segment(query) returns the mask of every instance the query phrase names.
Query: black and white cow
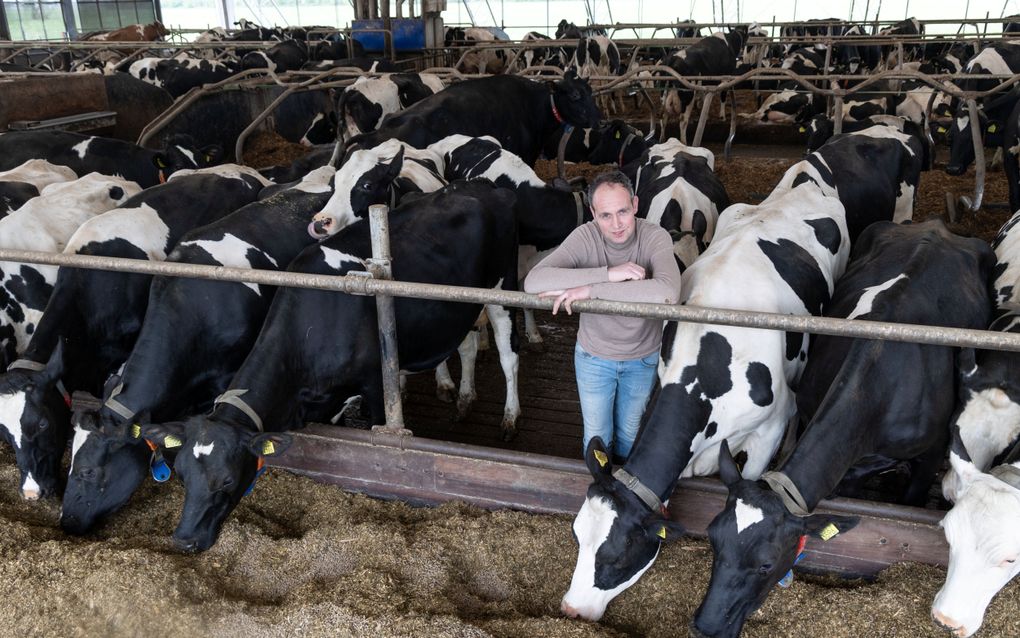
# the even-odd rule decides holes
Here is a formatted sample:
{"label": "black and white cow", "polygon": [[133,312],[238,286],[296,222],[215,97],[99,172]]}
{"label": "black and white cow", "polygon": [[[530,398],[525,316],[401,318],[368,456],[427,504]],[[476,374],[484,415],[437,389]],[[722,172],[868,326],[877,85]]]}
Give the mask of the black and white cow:
{"label": "black and white cow", "polygon": [[535,82],[519,76],[502,75],[459,82],[386,119],[376,131],[348,139],[348,148],[370,148],[392,138],[399,139],[417,148],[423,148],[450,135],[458,133],[475,137],[492,136],[504,148],[518,156],[530,165],[534,165],[547,138],[564,122],[581,127],[594,126],[599,120],[598,110],[593,100],[590,86],[572,71],[567,71],[561,80],[554,82]]}
{"label": "black and white cow", "polygon": [[345,88],[338,98],[336,105],[336,114],[343,127],[346,138],[376,130],[379,124],[386,116],[400,111],[442,90],[444,86],[442,79],[433,74],[401,73],[395,73],[376,77],[360,77],[351,85]]}
{"label": "black and white cow", "polygon": [[155,151],[119,140],[59,131],[15,131],[0,134],[0,170],[10,170],[32,159],[43,158],[50,163],[68,167],[79,177],[92,172],[123,177],[145,188],[161,183],[176,170],[199,168],[220,162],[222,147],[215,145],[199,148],[189,135],[175,135],[168,139],[164,151]]}
{"label": "black and white cow", "polygon": [[[877,115],[858,122],[844,122],[842,133],[847,134],[859,132],[875,126],[887,126],[911,136],[920,142],[922,147],[922,159],[921,170],[929,170],[931,149],[924,138],[919,125],[902,117],[890,115]],[[811,153],[817,150],[833,136],[834,126],[833,121],[820,114],[811,119],[807,126],[801,127],[801,132],[807,134],[807,152]]]}
{"label": "black and white cow", "polygon": [[570,59],[564,66],[576,68],[578,76],[586,80],[594,76],[615,76],[621,74],[621,60],[619,50],[614,42],[605,36],[592,36],[579,39]]}
{"label": "black and white cow", "polygon": [[[980,77],[987,74],[1010,75],[1020,72],[1020,46],[1001,44],[986,48],[968,62],[965,71],[970,77],[959,82],[961,90],[982,91],[991,89],[1004,80],[988,79]],[[957,100],[955,107],[955,121],[949,130],[950,154],[945,170],[949,175],[961,175],[975,159],[973,134],[970,119],[969,108],[965,101]],[[1020,97],[1020,92],[1013,90],[990,96],[979,106],[979,128],[984,146],[1000,146],[1005,121]]]}
{"label": "black and white cow", "polygon": [[950,548],[947,578],[932,604],[931,612],[934,622],[957,638],[968,638],[980,629],[986,611],[994,596],[1020,572],[1020,540],[1015,532],[1020,520],[1020,446],[1015,445],[1004,458],[987,472],[972,461],[958,431],[954,426],[949,458],[951,468],[957,479],[956,503],[940,522]]}
{"label": "black and white cow", "polygon": [[[141,190],[137,184],[120,178],[92,173],[74,181],[54,184],[44,187],[41,195],[31,200],[15,212],[0,220],[0,248],[58,253],[64,251],[68,241],[81,225],[97,215],[118,207]],[[57,276],[57,266],[0,261],[0,365],[4,369],[23,352],[44,310]]]}
{"label": "black and white cow", "polygon": [[374,204],[387,204],[394,207],[406,194],[437,191],[444,186],[442,160],[433,152],[426,149],[414,149],[394,139],[369,149],[360,149],[352,152],[336,173],[334,192],[327,204],[312,217],[307,229],[309,234],[316,239],[323,239],[360,220],[367,218],[370,206]]}
{"label": "black and white cow", "polygon": [[[668,65],[682,77],[731,75],[735,70],[737,59],[741,56],[747,37],[747,27],[736,27],[727,33],[717,32],[674,54],[668,61]],[[662,125],[665,130],[666,122],[671,116],[679,118],[681,130],[681,141],[686,141],[686,131],[694,104],[694,91],[674,89],[667,92],[663,98],[663,107],[664,119]]]}
{"label": "black and white cow", "polygon": [[[913,473],[900,500],[915,505],[922,503],[944,457],[954,407],[955,347],[820,335],[812,339],[810,356],[797,391],[798,414],[807,426],[790,455],[777,470],[764,475],[763,481],[743,480],[727,448],[720,449],[720,474],[730,493],[725,506],[708,527],[715,558],[709,587],[692,623],[692,636],[736,638],[746,620],[764,601],[770,591],[793,567],[804,535],[827,538],[854,527],[857,519],[827,514],[809,514],[838,486],[861,481],[853,466],[863,464],[870,474],[893,466],[899,461],[909,461]],[[851,259],[826,308],[825,316],[975,329],[984,328],[991,312],[986,283],[994,264],[994,255],[985,241],[951,234],[938,219],[919,224],[874,223],[855,242]],[[905,369],[925,371],[922,377],[903,377]]]}
{"label": "black and white cow", "polygon": [[[487,47],[467,50],[456,63],[454,68],[461,73],[497,74],[503,72],[507,59],[507,49]],[[470,45],[481,43],[494,42],[505,39],[498,36],[489,29],[480,27],[453,27],[447,29],[444,37],[445,47]]]}
{"label": "black and white cow", "polygon": [[[879,30],[879,36],[898,37],[909,39],[915,37],[923,36],[925,32],[925,25],[921,23],[915,18],[911,17],[888,27]],[[921,54],[923,44],[912,43],[902,45],[903,54],[905,59],[898,59],[898,47],[894,45],[882,45],[882,55],[886,68],[893,68],[909,60],[915,59]]]}
{"label": "black and white cow", "polygon": [[[31,390],[1,396],[0,400],[19,407],[0,426],[9,433],[20,428],[21,444],[16,450],[16,458],[22,474],[22,491],[43,496],[57,492],[60,476],[58,471],[67,440],[69,425],[67,419],[47,412],[43,407],[61,396],[54,386],[58,377],[68,391],[83,390],[99,396],[107,378],[121,366],[131,351],[145,314],[151,277],[146,275],[71,268],[60,269],[51,296],[23,355],[0,378],[0,383]],[[66,253],[158,260],[165,259],[167,253],[186,231],[218,218],[254,200],[262,183],[245,168],[237,166],[233,176],[206,174],[182,176],[160,186],[145,189],[117,208],[87,221],[72,235],[65,249]],[[61,365],[54,370],[44,370],[60,342],[65,345]]]}
{"label": "black and white cow", "polygon": [[[307,421],[328,419],[338,412],[346,399],[355,394],[365,395],[374,424],[384,419],[375,299],[369,297],[294,288],[278,290],[257,342],[210,415],[192,418],[185,422],[143,426],[141,434],[165,447],[179,447],[175,467],[186,489],[185,506],[173,540],[185,551],[201,551],[213,545],[225,520],[255,478],[258,457],[281,452],[290,441],[283,433]],[[456,183],[401,205],[390,216],[394,279],[477,287],[514,287],[516,276],[515,224],[512,193],[477,180]],[[399,298],[395,302],[400,367],[413,372],[433,368],[453,353],[473,325],[481,309],[480,305]],[[363,272],[371,251],[368,224],[356,224],[303,252],[289,267],[290,271],[329,275]]]}
{"label": "black and white cow", "polygon": [[133,60],[118,66],[116,70],[125,72],[132,76],[164,89],[175,99],[195,87],[222,81],[237,73],[239,69],[231,62],[184,56],[172,58],[149,57]]}
{"label": "black and white cow", "polygon": [[[518,57],[520,68],[525,69],[533,66],[552,65],[560,66],[561,62],[558,50],[553,47],[537,47],[529,46],[522,51]],[[542,43],[550,40],[549,36],[535,31],[531,31],[522,36],[521,43]]]}
{"label": "black and white cow", "polygon": [[917,135],[911,133],[913,125],[904,125],[905,133],[893,126],[879,125],[833,137],[807,158],[835,187],[846,211],[846,220],[852,241],[871,223],[880,220],[890,220],[898,223],[912,219],[915,195],[925,157],[923,145]]}
{"label": "black and white cow", "polygon": [[[276,290],[262,285],[173,277],[156,277],[152,282],[146,314],[136,342],[115,384],[107,384],[103,405],[97,413],[76,414],[71,462],[60,525],[70,534],[85,534],[104,518],[124,505],[149,470],[150,450],[130,426],[142,420],[165,421],[182,418],[208,410],[214,398],[224,391],[253,344]],[[294,187],[245,206],[219,220],[187,233],[167,257],[167,261],[280,271],[313,241],[303,230],[309,214],[328,201],[333,168],[325,167],[316,170]]]}
{"label": "black and white cow", "polygon": [[[963,348],[959,358],[958,397],[959,410],[955,422],[970,461],[980,471],[986,471],[1020,436],[1020,356],[1015,352]],[[992,286],[995,310],[994,318],[987,329],[1008,332],[1020,332],[1020,213],[1016,213],[1000,228],[992,244],[997,259]],[[948,501],[955,502],[961,490],[959,476],[952,467],[943,476],[942,491]]]}
{"label": "black and white cow", "polygon": [[650,131],[648,135],[620,119],[599,122],[597,126],[584,128],[567,125],[560,126],[545,142],[543,153],[549,159],[558,157],[561,144],[563,149],[563,160],[571,162],[587,162],[594,165],[614,163],[621,167],[641,157],[647,149],[654,133]]}
{"label": "black and white cow", "polygon": [[757,121],[782,124],[798,123],[806,121],[824,108],[824,100],[819,99],[814,92],[806,91],[796,82],[790,81],[779,84],[777,92],[770,94],[762,103],[758,110],[753,113],[740,113],[741,117]]}
{"label": "black and white cow", "polygon": [[714,173],[714,155],[705,148],[685,146],[673,137],[666,142],[651,147],[643,159],[624,166],[623,171],[631,178],[639,201],[638,216],[658,224],[668,231],[673,241],[675,258],[682,273],[704,251],[712,240],[720,213],[731,204],[725,188]]}
{"label": "black and white cow", "polygon": [[249,52],[241,59],[240,67],[244,70],[265,68],[274,73],[279,73],[301,69],[308,60],[308,49],[305,41],[292,39],[283,41],[268,49]]}
{"label": "black and white cow", "polygon": [[[659,367],[659,383],[649,402],[637,440],[624,466],[615,472],[600,439],[592,439],[585,460],[594,480],[572,526],[579,551],[570,587],[560,607],[567,616],[598,620],[611,600],[636,581],[654,562],[662,541],[674,540],[683,530],[659,511],[680,477],[707,475],[718,471],[718,447],[726,439],[748,455],[743,475],[755,479],[765,470],[796,407],[792,386],[803,368],[807,347],[803,334],[688,323],[669,323],[665,329]],[[783,183],[796,185],[776,190],[761,205],[734,204],[721,215],[711,246],[684,272],[683,304],[802,315],[820,314],[846,264],[850,242],[844,212],[830,177],[804,160],[788,170]]]}
{"label": "black and white cow", "polygon": [[35,159],[26,162],[20,166],[10,170],[0,172],[0,217],[16,210],[32,199],[39,196],[41,190],[51,184],[72,181],[78,178],[74,171],[64,166],[55,165],[41,159]]}
{"label": "black and white cow", "polygon": [[332,68],[348,67],[357,68],[367,72],[397,72],[401,70],[395,63],[385,58],[357,57],[353,58],[325,59],[305,63],[300,70],[324,71]]}

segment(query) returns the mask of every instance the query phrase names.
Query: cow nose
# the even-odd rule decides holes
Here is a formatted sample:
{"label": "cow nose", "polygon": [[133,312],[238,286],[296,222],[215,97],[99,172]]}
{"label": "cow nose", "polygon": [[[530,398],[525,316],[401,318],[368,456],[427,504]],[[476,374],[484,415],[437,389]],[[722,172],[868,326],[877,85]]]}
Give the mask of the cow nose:
{"label": "cow nose", "polygon": [[580,612],[569,604],[565,600],[561,602],[561,612],[566,616],[570,618],[575,619],[579,618]]}
{"label": "cow nose", "polygon": [[944,629],[948,630],[955,636],[962,638],[968,635],[966,628],[955,621],[938,610],[932,609],[932,616],[935,623]]}
{"label": "cow nose", "polygon": [[22,491],[22,495],[25,500],[33,501],[40,500],[41,494],[39,490],[35,488],[27,488]]}
{"label": "cow nose", "polygon": [[952,176],[958,176],[963,174],[965,169],[962,165],[953,165],[951,164],[946,166],[945,171],[948,174]]}
{"label": "cow nose", "polygon": [[198,542],[197,538],[183,538],[174,536],[173,541],[178,550],[188,553],[196,553],[198,550]]}

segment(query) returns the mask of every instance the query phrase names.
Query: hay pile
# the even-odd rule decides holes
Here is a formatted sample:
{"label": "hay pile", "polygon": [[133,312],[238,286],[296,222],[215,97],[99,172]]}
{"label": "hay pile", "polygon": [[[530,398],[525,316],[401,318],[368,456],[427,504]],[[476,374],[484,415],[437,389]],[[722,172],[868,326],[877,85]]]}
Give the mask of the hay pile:
{"label": "hay pile", "polygon": [[271,166],[288,165],[307,154],[310,149],[300,144],[288,141],[275,132],[259,130],[253,133],[246,141],[244,152],[244,163],[249,166],[259,168]]}
{"label": "hay pile", "polygon": [[[665,638],[686,636],[686,626],[707,584],[712,554],[703,541],[680,541],[665,548],[656,565],[634,587],[612,603],[601,624],[572,621],[558,615],[559,600],[568,586],[575,556],[569,518],[504,511],[490,513],[455,502],[434,508],[417,508],[346,493],[279,470],[270,470],[225,526],[218,545],[197,557],[175,553],[169,539],[182,503],[182,490],[175,480],[161,487],[148,480],[133,501],[93,538],[67,538],[57,527],[57,503],[25,503],[17,496],[13,456],[5,445],[0,456],[0,588],[5,603],[0,609],[0,624],[8,635],[71,636],[315,636],[561,638],[644,636]],[[798,578],[789,590],[775,591],[744,632],[748,637],[817,636],[832,638],[943,636],[928,619],[928,607],[945,574],[941,569],[906,564],[889,570],[876,584],[860,586],[823,579]],[[981,636],[1020,635],[1020,593],[1014,583],[994,601]]]}

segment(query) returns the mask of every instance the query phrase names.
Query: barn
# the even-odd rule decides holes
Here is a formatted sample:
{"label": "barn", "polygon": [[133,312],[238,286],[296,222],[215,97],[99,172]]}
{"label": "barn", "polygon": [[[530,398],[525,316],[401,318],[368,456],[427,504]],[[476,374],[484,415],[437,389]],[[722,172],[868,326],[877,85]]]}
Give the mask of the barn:
{"label": "barn", "polygon": [[89,2],[0,2],[0,546],[5,599],[0,619],[13,635],[408,636],[1020,636],[1016,574],[1020,569],[1020,399],[1015,262],[1020,261],[1020,115],[1017,16],[942,14],[929,7],[892,19],[897,9],[832,18],[778,6],[692,6],[687,21],[648,3],[501,2],[494,3],[368,0],[327,5],[213,3],[207,10],[167,0]]}

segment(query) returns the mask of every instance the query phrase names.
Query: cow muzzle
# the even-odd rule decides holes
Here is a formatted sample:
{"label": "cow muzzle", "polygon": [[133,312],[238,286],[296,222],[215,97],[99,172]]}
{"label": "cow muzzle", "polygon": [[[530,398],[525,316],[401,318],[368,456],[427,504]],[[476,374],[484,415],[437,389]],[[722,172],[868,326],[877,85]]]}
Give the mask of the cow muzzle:
{"label": "cow muzzle", "polygon": [[950,632],[955,636],[959,638],[964,638],[970,635],[966,628],[951,618],[943,614],[938,610],[932,608],[932,617],[934,622],[940,627]]}
{"label": "cow muzzle", "polygon": [[308,232],[313,238],[322,239],[329,237],[331,234],[331,229],[333,225],[333,220],[329,217],[325,217],[319,218],[317,215],[308,225]]}
{"label": "cow muzzle", "polygon": [[950,164],[945,167],[945,171],[948,175],[955,176],[959,176],[963,174],[966,169],[963,165],[957,164]]}

